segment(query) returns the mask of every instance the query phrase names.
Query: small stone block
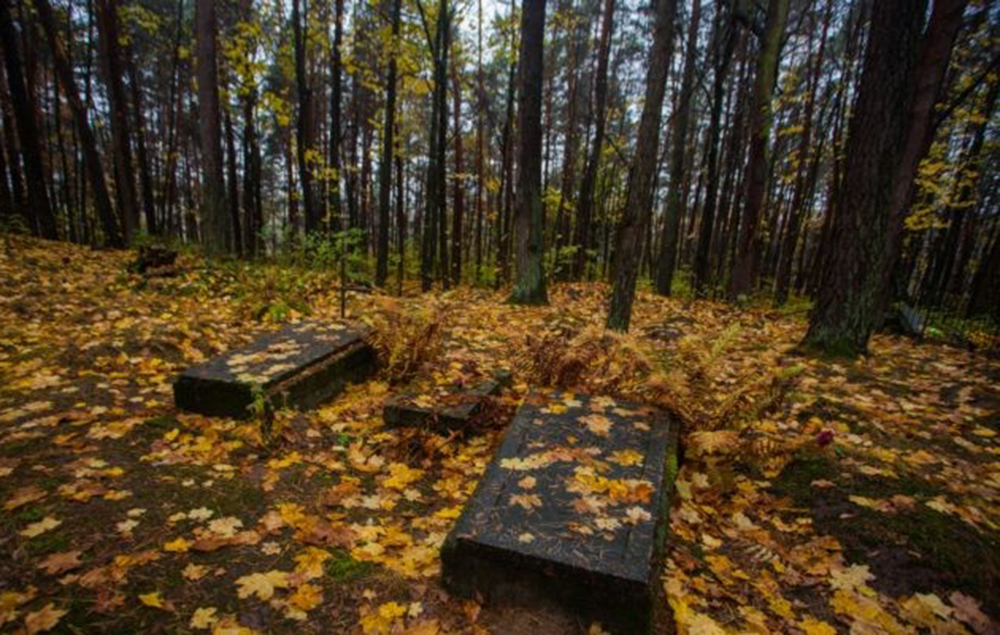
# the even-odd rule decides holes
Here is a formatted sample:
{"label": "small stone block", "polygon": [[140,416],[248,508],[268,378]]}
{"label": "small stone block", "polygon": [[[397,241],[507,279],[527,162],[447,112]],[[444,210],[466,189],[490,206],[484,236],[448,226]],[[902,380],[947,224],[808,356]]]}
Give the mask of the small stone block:
{"label": "small stone block", "polygon": [[442,573],[445,586],[456,595],[469,597],[479,594],[492,602],[530,606],[542,599],[562,605],[617,632],[638,633],[650,629],[653,606],[662,584],[658,578],[673,480],[676,476],[678,424],[665,412],[608,398],[556,392],[530,394],[518,411],[498,451],[442,548]]}
{"label": "small stone block", "polygon": [[348,382],[362,381],[373,373],[376,367],[376,352],[363,338],[366,328],[311,321],[289,325],[246,346],[185,370],[174,383],[175,405],[180,409],[213,416],[248,418],[255,399],[255,386],[263,391],[269,408],[290,407],[304,409],[315,407],[340,392]]}
{"label": "small stone block", "polygon": [[388,400],[383,410],[383,419],[387,427],[421,427],[447,431],[463,428],[481,411],[486,399],[490,396],[498,394],[501,388],[501,383],[493,378],[479,382],[468,388],[450,386],[442,390],[429,391],[430,395],[418,390]]}

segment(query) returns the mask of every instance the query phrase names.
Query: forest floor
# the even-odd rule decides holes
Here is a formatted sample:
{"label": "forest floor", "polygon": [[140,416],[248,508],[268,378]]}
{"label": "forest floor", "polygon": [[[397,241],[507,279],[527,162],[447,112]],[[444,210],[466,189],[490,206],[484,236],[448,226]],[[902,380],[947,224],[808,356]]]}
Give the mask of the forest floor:
{"label": "forest floor", "polygon": [[[180,413],[172,407],[171,381],[180,370],[276,327],[268,318],[336,318],[338,299],[323,276],[262,266],[211,266],[192,256],[182,258],[179,276],[147,280],[127,270],[132,254],[5,237],[0,260],[0,632],[424,633],[598,633],[603,629],[552,610],[518,611],[449,598],[439,583],[439,547],[496,448],[510,413],[532,384],[546,383],[660,403],[684,419],[685,460],[678,477],[662,583],[681,633],[752,632],[998,632],[1000,573],[1000,362],[956,348],[886,335],[875,336],[869,357],[847,362],[798,355],[793,349],[805,331],[804,316],[640,295],[628,337],[603,333],[603,285],[555,285],[547,307],[513,307],[495,292],[468,289],[395,299],[369,294],[350,298],[349,312],[393,334],[381,343],[393,361],[389,370],[308,414],[280,413],[278,442],[263,446],[255,424]],[[513,371],[514,385],[480,426],[461,437],[384,430],[380,407],[409,369],[440,384],[471,380],[501,367]]]}

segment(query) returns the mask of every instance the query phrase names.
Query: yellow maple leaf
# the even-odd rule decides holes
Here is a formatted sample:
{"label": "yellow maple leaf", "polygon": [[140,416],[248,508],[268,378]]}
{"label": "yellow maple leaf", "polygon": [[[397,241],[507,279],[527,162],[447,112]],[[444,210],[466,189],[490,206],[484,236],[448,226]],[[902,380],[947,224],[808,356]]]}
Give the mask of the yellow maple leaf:
{"label": "yellow maple leaf", "polygon": [[171,552],[187,552],[194,543],[182,537],[181,537],[163,544],[164,551]]}
{"label": "yellow maple leaf", "polygon": [[238,597],[244,599],[253,595],[264,601],[270,600],[273,596],[276,588],[288,588],[288,573],[281,571],[273,570],[265,573],[255,573],[240,577],[236,580],[236,584],[240,587],[238,591]]}
{"label": "yellow maple leaf", "polygon": [[155,608],[165,609],[166,607],[160,594],[160,592],[152,592],[145,594],[139,594],[139,599],[144,605]]}
{"label": "yellow maple leaf", "polygon": [[394,627],[406,613],[406,608],[402,605],[394,601],[382,604],[375,610],[362,615],[360,623],[365,634],[381,635],[390,633]]}
{"label": "yellow maple leaf", "polygon": [[219,621],[216,615],[217,609],[214,607],[206,607],[196,609],[189,623],[189,627],[196,629],[208,629],[213,625]]}
{"label": "yellow maple leaf", "polygon": [[301,553],[294,558],[297,563],[296,571],[302,574],[309,579],[317,578],[323,576],[323,565],[328,559],[332,557],[328,551],[315,547],[309,546]]}
{"label": "yellow maple leaf", "polygon": [[390,476],[382,482],[385,487],[401,490],[405,489],[412,483],[420,479],[424,472],[423,470],[413,469],[402,463],[393,463],[389,466]]}
{"label": "yellow maple leaf", "polygon": [[52,517],[46,517],[41,520],[29,525],[19,533],[23,536],[29,538],[33,538],[61,525],[63,522]]}
{"label": "yellow maple leaf", "polygon": [[54,603],[49,603],[38,611],[27,614],[25,618],[25,626],[26,632],[30,635],[50,630],[58,624],[60,620],[68,611],[64,610],[56,609]]}
{"label": "yellow maple leaf", "polygon": [[644,457],[641,453],[631,449],[627,449],[614,452],[610,455],[609,460],[623,466],[632,466],[642,464]]}
{"label": "yellow maple leaf", "polygon": [[836,629],[826,622],[818,620],[808,616],[798,622],[798,626],[808,635],[836,635]]}
{"label": "yellow maple leaf", "polygon": [[308,611],[317,607],[322,602],[323,597],[321,588],[312,584],[306,583],[299,586],[297,590],[287,599],[291,604],[302,611]]}

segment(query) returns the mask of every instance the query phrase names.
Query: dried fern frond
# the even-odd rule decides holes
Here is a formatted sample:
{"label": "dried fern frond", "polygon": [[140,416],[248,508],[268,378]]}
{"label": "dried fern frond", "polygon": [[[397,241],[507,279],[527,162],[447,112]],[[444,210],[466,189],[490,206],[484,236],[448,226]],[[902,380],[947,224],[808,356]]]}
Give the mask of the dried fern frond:
{"label": "dried fern frond", "polygon": [[368,339],[379,355],[380,372],[389,383],[400,383],[412,379],[421,367],[437,358],[441,354],[443,318],[446,312],[444,307],[436,306],[403,309],[396,300],[389,298],[380,298],[376,301],[377,309],[366,321],[374,329]]}

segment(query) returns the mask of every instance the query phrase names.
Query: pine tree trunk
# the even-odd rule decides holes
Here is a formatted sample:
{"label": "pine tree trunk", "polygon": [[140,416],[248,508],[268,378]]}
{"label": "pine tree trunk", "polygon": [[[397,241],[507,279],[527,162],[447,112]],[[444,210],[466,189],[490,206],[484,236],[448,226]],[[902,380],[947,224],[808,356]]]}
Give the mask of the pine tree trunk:
{"label": "pine tree trunk", "polygon": [[59,36],[53,12],[47,0],[34,0],[35,7],[50,47],[56,69],[58,79],[62,84],[68,100],[84,156],[84,162],[93,192],[94,204],[97,210],[107,244],[113,247],[123,247],[124,243],[108,191],[103,166],[94,134],[90,126],[85,106],[79,96],[70,64]]}
{"label": "pine tree trunk", "polygon": [[198,103],[199,132],[201,151],[201,205],[202,239],[209,255],[220,255],[227,253],[227,241],[229,234],[229,221],[223,177],[223,163],[220,132],[221,120],[218,78],[215,5],[213,0],[197,0],[196,11]]}
{"label": "pine tree trunk", "polygon": [[385,284],[388,276],[390,209],[391,184],[393,165],[392,160],[394,148],[397,59],[398,52],[402,0],[394,0],[391,25],[392,33],[390,58],[388,66],[384,122],[382,155],[379,167],[379,206],[376,279],[376,285],[382,288]]}
{"label": "pine tree trunk", "polygon": [[608,81],[607,77],[610,51],[610,42],[614,27],[615,0],[605,0],[598,55],[598,67],[595,81],[594,108],[595,131],[581,184],[573,243],[577,249],[574,255],[573,277],[579,279],[586,275],[589,258],[588,253],[594,241],[593,234],[594,194],[603,147],[605,132],[607,103]]}
{"label": "pine tree trunk", "polygon": [[[41,142],[34,114],[33,97],[27,89],[24,80],[23,67],[17,43],[18,39],[7,1],[0,1],[0,39],[2,43],[9,93],[14,113],[26,180],[27,198],[22,208],[28,212],[26,219],[36,234],[49,239],[58,239],[57,228],[46,185]],[[16,162],[14,154],[11,158],[12,165]]]}
{"label": "pine tree trunk", "polygon": [[659,133],[666,80],[673,49],[673,27],[676,11],[676,0],[658,0],[656,7],[653,40],[648,59],[645,94],[635,150],[630,169],[625,206],[618,226],[612,271],[613,285],[607,320],[607,328],[619,331],[628,331],[630,324],[639,262],[642,232],[651,218],[651,195],[659,144]]}
{"label": "pine tree trunk", "polygon": [[332,217],[331,222],[332,228],[336,230],[343,229],[345,225],[342,218],[341,183],[341,160],[340,147],[342,134],[341,128],[342,69],[340,48],[342,43],[343,25],[344,0],[335,0],[334,37],[331,54],[331,94],[329,142],[330,165],[333,172],[333,176],[328,192]]}
{"label": "pine tree trunk", "polygon": [[672,143],[669,172],[670,177],[661,242],[656,274],[655,288],[659,294],[669,296],[674,273],[682,208],[682,192],[685,179],[685,162],[690,114],[692,107],[698,31],[700,20],[700,0],[693,0],[687,39],[681,89],[677,111],[673,118]]}
{"label": "pine tree trunk", "polygon": [[822,278],[804,344],[832,353],[852,355],[864,353],[871,333],[880,321],[880,266],[890,265],[883,260],[888,230],[893,182],[900,164],[901,150],[906,137],[908,108],[926,4],[924,0],[881,0],[873,5],[870,29],[857,98],[849,129],[843,178],[837,193],[828,256],[822,266]]}
{"label": "pine tree trunk", "polygon": [[141,85],[139,75],[135,66],[135,61],[130,49],[126,48],[125,53],[132,98],[132,108],[134,117],[137,158],[139,167],[139,177],[142,193],[142,201],[147,233],[154,235],[159,233],[155,212],[155,206],[151,172],[147,150],[146,127]]}
{"label": "pine tree trunk", "polygon": [[757,273],[760,255],[759,228],[769,175],[769,153],[770,133],[773,121],[772,102],[780,55],[781,42],[787,20],[789,0],[769,0],[764,36],[760,46],[751,115],[751,136],[745,208],[741,219],[737,254],[732,270],[728,292],[729,299],[734,300],[751,292]]}
{"label": "pine tree trunk", "polygon": [[462,103],[461,86],[457,65],[453,64],[452,69],[454,107],[453,111],[454,123],[454,177],[451,274],[453,284],[457,286],[461,283],[463,250],[464,212],[464,191],[465,187],[463,158],[463,146],[461,130],[461,107]]}
{"label": "pine tree trunk", "polygon": [[299,178],[302,188],[302,196],[305,224],[305,232],[309,234],[319,229],[320,217],[313,198],[312,171],[308,158],[308,152],[312,150],[312,101],[306,62],[307,55],[304,31],[308,32],[308,16],[302,17],[300,9],[300,0],[292,0],[292,19],[294,46],[296,83],[298,98],[298,109],[296,127],[296,147]]}
{"label": "pine tree trunk", "polygon": [[517,277],[510,301],[516,304],[543,304],[547,302],[543,263],[544,253],[544,214],[541,185],[542,132],[541,128],[545,11],[546,0],[525,0],[522,11],[519,71],[518,132],[519,137],[518,152],[519,161],[515,223]]}
{"label": "pine tree trunk", "polygon": [[780,306],[787,301],[795,252],[797,247],[802,219],[806,212],[804,208],[805,201],[811,197],[811,192],[807,191],[807,186],[812,182],[809,176],[811,172],[807,166],[811,165],[809,158],[812,146],[812,125],[817,91],[821,77],[828,32],[833,12],[833,0],[827,0],[820,36],[819,47],[811,76],[802,117],[803,128],[797,153],[798,167],[788,223],[778,263],[775,286],[775,303]]}
{"label": "pine tree trunk", "polygon": [[100,58],[102,70],[109,100],[118,210],[123,222],[127,242],[133,240],[140,229],[140,219],[131,148],[131,136],[128,113],[128,106],[123,79],[125,74],[119,42],[120,34],[117,11],[117,3],[113,0],[96,0]]}

